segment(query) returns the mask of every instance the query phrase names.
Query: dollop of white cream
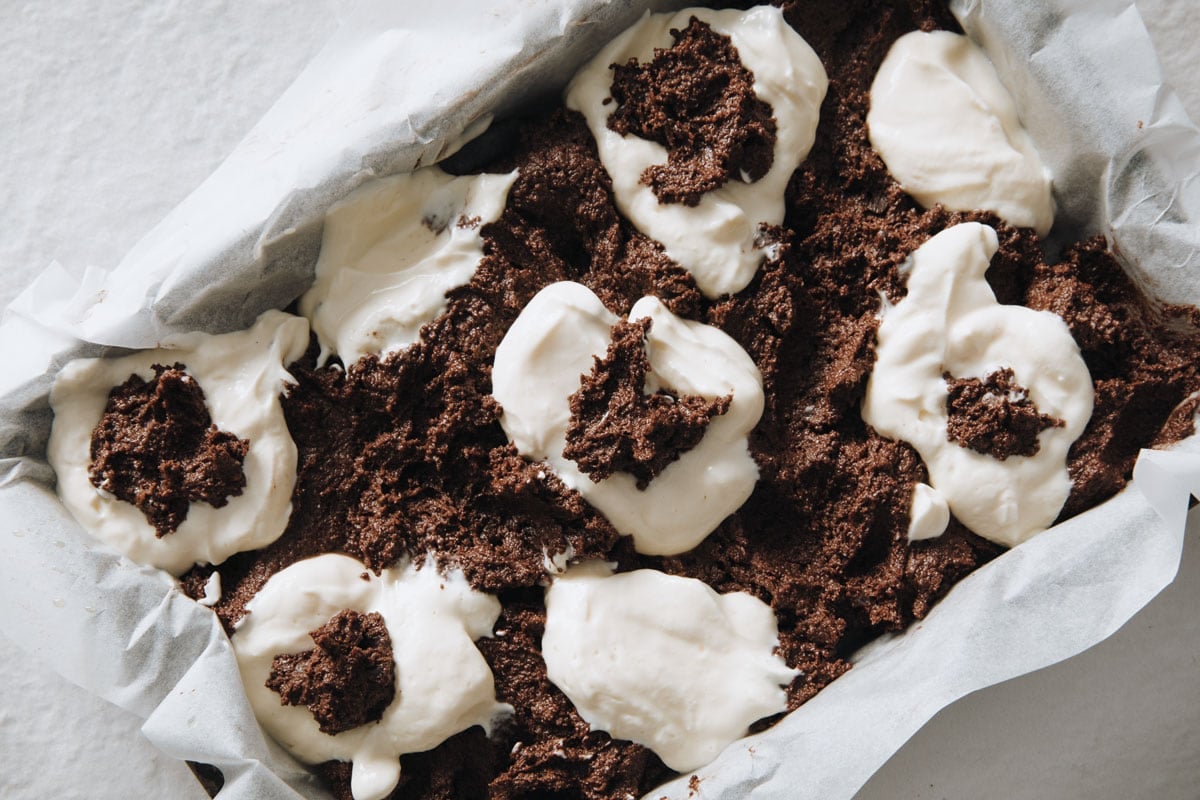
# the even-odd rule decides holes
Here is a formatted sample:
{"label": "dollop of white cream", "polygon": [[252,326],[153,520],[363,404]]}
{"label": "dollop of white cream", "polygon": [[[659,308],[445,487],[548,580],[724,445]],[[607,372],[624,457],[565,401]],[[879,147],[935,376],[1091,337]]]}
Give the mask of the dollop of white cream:
{"label": "dollop of white cream", "polygon": [[[428,751],[458,732],[479,724],[488,731],[496,716],[510,712],[512,707],[496,702],[492,672],[473,642],[491,634],[501,606],[495,597],[472,590],[459,570],[442,576],[430,558],[421,569],[407,562],[374,576],[360,561],[344,555],[328,554],[301,561],[273,575],[246,608],[249,613],[238,623],[232,641],[249,701],[261,726],[296,758],[309,764],[332,760],[352,761],[351,789],[355,800],[378,800],[388,795],[400,779],[400,754]],[[309,651],[314,645],[309,633],[327,623],[336,613],[346,610],[382,615],[391,641],[396,670],[397,696],[378,721],[333,735],[322,733],[307,707],[282,705],[278,694],[266,687],[274,656]]]}
{"label": "dollop of white cream", "polygon": [[[58,496],[84,529],[137,563],[158,567],[177,576],[197,563],[221,563],[233,554],[266,546],[282,534],[291,512],[291,493],[295,481],[296,453],[278,398],[293,379],[284,367],[304,355],[309,337],[307,320],[275,311],[267,311],[247,330],[218,335],[192,333],[169,338],[160,349],[143,351],[119,358],[73,360],[57,376],[49,398],[55,416],[48,446],[48,460],[56,472]],[[213,425],[249,442],[243,466],[247,486],[220,508],[198,502],[190,505],[187,517],[176,530],[160,539],[138,508],[93,485],[89,478],[91,433],[103,415],[109,391],[135,374],[148,381],[154,377],[153,364],[170,365],[180,361],[203,390]]]}
{"label": "dollop of white cream", "polygon": [[953,210],[991,210],[1014,226],[1031,227],[1044,236],[1051,228],[1054,214],[1050,175],[1019,119],[1015,104],[982,50],[965,36],[945,31],[915,32],[900,37],[888,52],[872,84],[867,122],[871,144],[904,190],[926,208],[939,203]]}
{"label": "dollop of white cream", "polygon": [[648,318],[653,321],[645,345],[652,371],[647,377],[647,394],[666,387],[679,394],[716,398],[732,395],[729,411],[712,419],[698,445],[680,456],[640,491],[633,475],[619,472],[595,483],[563,454],[570,417],[569,399],[609,346],[612,327],[618,320],[588,288],[573,282],[559,282],[543,288],[523,310],[498,347],[493,368],[493,394],[504,410],[500,421],[509,439],[526,458],[545,461],[567,486],[578,491],[608,519],[621,534],[632,536],[637,551],[661,556],[691,550],[750,496],[759,475],[749,451],[746,439],[763,412],[762,378],[755,364],[733,339],[716,328],[674,316],[657,298],[644,297],[631,308],[629,320]]}
{"label": "dollop of white cream", "polygon": [[421,327],[446,311],[446,292],[470,282],[483,255],[481,228],[500,217],[516,174],[453,177],[435,166],[369,182],[331,208],[326,216],[315,283],[300,300],[300,312],[310,319],[322,347],[321,361],[336,352],[348,366],[367,354],[385,355],[417,342]]}
{"label": "dollop of white cream", "polygon": [[207,607],[213,607],[220,602],[222,595],[222,587],[220,573],[214,570],[204,585],[204,594],[197,602],[201,605]]}
{"label": "dollop of white cream", "polygon": [[[610,43],[575,75],[566,92],[566,106],[583,113],[596,142],[602,163],[612,179],[617,208],[644,233],[663,244],[668,255],[692,274],[702,292],[711,298],[741,290],[751,281],[765,256],[759,242],[760,225],[779,225],[784,219],[784,193],[789,177],[811,150],[828,79],[816,52],[785,22],[778,8],[763,6],[746,11],[691,8],[672,14],[648,14]],[[636,58],[643,63],[653,58],[655,48],[669,48],[674,43],[669,31],[686,28],[692,16],[707,24],[717,33],[729,36],[744,66],[754,74],[754,95],[771,106],[778,130],[771,169],[754,184],[732,179],[722,187],[706,194],[694,208],[678,203],[660,203],[650,187],[641,183],[641,175],[650,167],[667,163],[668,154],[663,145],[634,136],[623,136],[607,128],[607,120],[616,107],[611,100],[612,65]]]}
{"label": "dollop of white cream", "polygon": [[[1089,421],[1094,401],[1090,374],[1064,321],[1052,313],[998,303],[984,276],[998,245],[995,230],[975,222],[949,227],[922,245],[911,255],[906,298],[884,312],[877,336],[876,361],[862,406],[862,418],[882,434],[909,442],[922,456],[933,486],[944,496],[953,514],[977,534],[1011,547],[1052,525],[1069,493],[1071,484],[1066,465],[1068,450]],[[948,440],[947,386],[942,373],[982,379],[1007,366],[1043,414],[1062,419],[1065,425],[1039,433],[1039,451],[1032,457],[1013,456],[1001,461]]]}
{"label": "dollop of white cream", "polygon": [[786,686],[798,674],[773,653],[778,643],[777,621],[771,608],[747,593],[719,594],[702,581],[646,570],[615,574],[603,563],[593,562],[573,567],[553,580],[546,592],[547,621],[541,647],[550,680],[565,693],[591,727],[650,747],[670,768],[684,773],[709,763],[731,742],[747,734],[750,723],[786,709]]}
{"label": "dollop of white cream", "polygon": [[940,492],[925,483],[917,483],[914,488],[910,509],[910,522],[907,534],[909,542],[940,537],[945,532],[950,520],[950,512],[947,502]]}

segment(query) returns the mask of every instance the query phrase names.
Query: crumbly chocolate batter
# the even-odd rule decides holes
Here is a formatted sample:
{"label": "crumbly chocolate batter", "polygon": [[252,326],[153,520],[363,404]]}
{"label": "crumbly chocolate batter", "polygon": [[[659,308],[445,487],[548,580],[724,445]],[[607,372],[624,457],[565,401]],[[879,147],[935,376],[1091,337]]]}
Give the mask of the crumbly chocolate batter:
{"label": "crumbly chocolate batter", "polygon": [[[578,559],[605,557],[623,570],[650,567],[703,580],[720,592],[747,591],[772,605],[779,623],[779,653],[802,673],[788,688],[789,707],[796,707],[850,667],[845,659],[867,640],[923,617],[957,580],[1001,551],[954,521],[940,538],[910,543],[906,536],[913,485],[929,477],[912,447],[880,437],[861,420],[859,405],[872,364],[880,296],[903,298],[902,261],[933,234],[967,219],[996,225],[1001,245],[988,276],[1001,303],[1022,303],[1061,314],[1081,346],[1097,388],[1095,416],[1069,455],[1074,486],[1063,517],[1097,504],[1125,485],[1138,447],[1190,433],[1188,396],[1199,388],[1197,336],[1176,310],[1149,307],[1096,238],[1048,266],[1035,233],[1005,226],[990,214],[923,210],[898,188],[868,144],[865,127],[869,85],[889,45],[907,30],[957,27],[935,0],[784,2],[785,16],[817,51],[831,77],[814,148],[788,184],[786,221],[770,234],[780,245],[749,286],[735,296],[706,301],[689,276],[617,213],[608,179],[581,117],[559,109],[508,122],[483,139],[454,158],[456,171],[520,171],[500,220],[483,228],[486,255],[470,284],[450,293],[447,312],[424,328],[421,342],[380,362],[371,356],[343,370],[315,365],[316,348],[291,369],[297,380],[283,404],[299,453],[299,473],[288,530],[274,545],[220,565],[225,593],[216,610],[228,627],[271,574],[301,558],[329,551],[353,554],[378,571],[404,553],[433,552],[443,565],[459,565],[473,586],[496,594],[504,605],[494,636],[478,643],[495,676],[498,698],[515,712],[490,738],[471,728],[427,753],[405,756],[396,798],[552,797],[594,800],[641,795],[671,774],[646,748],[590,731],[563,694],[548,682],[542,657],[544,556],[572,548]],[[676,557],[643,557],[598,514],[543,467],[522,459],[505,439],[489,389],[495,346],[538,289],[561,279],[590,287],[613,313],[623,316],[642,295],[655,294],[676,314],[719,327],[737,340],[762,371],[767,404],[749,444],[761,474],[752,498],[693,551]],[[349,797],[349,766],[333,762],[321,768],[339,797]],[[189,572],[183,585],[198,597],[212,566]]]}
{"label": "crumbly chocolate batter", "polygon": [[105,410],[91,437],[89,477],[92,484],[139,508],[160,538],[174,532],[187,516],[190,502],[200,501],[222,508],[231,496],[239,496],[247,484],[242,467],[249,443],[213,426],[202,389],[179,362],[171,366],[153,365],[155,376],[148,382],[135,374],[110,392]]}
{"label": "crumbly chocolate batter", "polygon": [[1130,478],[1139,449],[1148,446],[1164,446],[1192,434],[1197,407],[1195,393],[1200,387],[1200,319],[1195,308],[1155,305],[1142,294],[1108,250],[1101,236],[1072,246],[1055,266],[1036,261],[1007,271],[1007,278],[995,285],[1000,302],[1015,302],[1061,315],[1079,345],[1093,381],[1095,407],[1087,428],[1071,447],[1068,465],[1073,488],[1058,520],[1078,514],[1119,492]]}
{"label": "crumbly chocolate batter", "polygon": [[732,396],[710,399],[697,396],[680,396],[663,388],[651,394],[645,393],[646,378],[651,369],[645,350],[645,338],[653,323],[648,317],[633,322],[621,321],[612,327],[612,341],[605,356],[596,358],[593,370],[583,377],[580,389],[570,397],[571,418],[562,455],[576,462],[582,471],[597,483],[617,472],[626,472],[637,478],[637,488],[643,489],[670,464],[699,443],[711,419],[727,412]]}
{"label": "crumbly chocolate batter", "polygon": [[382,616],[375,612],[363,614],[352,610],[343,610],[334,615],[326,624],[309,633],[317,647],[300,653],[276,655],[265,686],[280,694],[281,704],[307,706],[323,733],[336,734],[378,720],[398,693],[395,687],[395,664],[391,640]]}
{"label": "crumbly chocolate batter", "polygon": [[651,188],[660,203],[698,204],[705,193],[721,187],[730,179],[754,182],[767,173],[773,162],[777,127],[772,108],[753,93],[754,75],[743,65],[729,36],[714,32],[708,24],[692,17],[686,30],[670,30],[674,43],[670,48],[656,50],[652,61],[640,65],[636,59],[613,65],[612,97],[618,105],[608,119],[608,128],[623,135],[634,135],[663,145],[668,151],[667,165],[647,167],[640,181]]}
{"label": "crumbly chocolate batter", "polygon": [[1044,430],[1065,425],[1063,420],[1039,413],[1026,388],[1017,384],[1012,368],[1003,368],[989,374],[982,380],[978,378],[954,378],[948,372],[943,376],[948,386],[947,409],[947,436],[950,441],[1002,461],[1011,456],[1034,456],[1039,450],[1038,435]]}

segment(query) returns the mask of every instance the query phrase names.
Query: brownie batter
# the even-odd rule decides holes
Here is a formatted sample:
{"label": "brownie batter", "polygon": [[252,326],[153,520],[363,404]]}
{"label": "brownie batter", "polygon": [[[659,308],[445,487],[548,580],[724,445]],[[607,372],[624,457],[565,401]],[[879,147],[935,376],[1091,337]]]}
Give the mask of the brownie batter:
{"label": "brownie batter", "polygon": [[1011,456],[1034,456],[1039,450],[1038,435],[1048,428],[1064,426],[1063,420],[1040,413],[1025,388],[1017,384],[1012,368],[1003,368],[987,375],[983,381],[978,378],[954,378],[948,372],[943,376],[948,386],[947,409],[947,436],[949,440],[980,453],[1002,461]]}
{"label": "brownie batter", "polygon": [[139,508],[160,538],[174,532],[187,517],[190,502],[201,501],[218,508],[227,504],[229,497],[240,495],[247,484],[242,466],[250,443],[212,425],[203,390],[180,362],[171,366],[153,365],[155,376],[148,382],[135,374],[111,391],[102,417],[91,437],[89,476],[92,484]]}
{"label": "brownie batter", "polygon": [[1071,448],[1068,463],[1073,489],[1058,520],[1078,514],[1119,492],[1129,479],[1140,448],[1167,445],[1194,433],[1197,408],[1196,392],[1200,387],[1200,319],[1195,308],[1156,305],[1141,294],[1099,236],[1069,248],[1058,265],[1031,262],[1031,269],[1011,269],[1000,302],[1018,302],[1036,309],[1052,311],[1064,319],[1080,347],[1095,387],[1095,407],[1087,428]]}
{"label": "brownie batter", "polygon": [[327,623],[309,634],[316,645],[314,649],[294,654],[281,654],[274,658],[266,686],[279,694],[282,704],[307,706],[323,733],[336,734],[378,720],[398,693],[395,688],[395,665],[391,640],[382,616],[374,612],[363,614],[350,609],[338,613]]}
{"label": "brownie batter", "polygon": [[[590,731],[563,694],[548,682],[540,653],[546,556],[571,550],[577,559],[605,558],[625,570],[648,567],[703,580],[720,592],[746,591],[772,605],[779,622],[779,653],[801,673],[788,688],[789,708],[798,706],[851,666],[846,659],[866,641],[922,618],[956,581],[1002,551],[953,520],[942,537],[909,543],[907,533],[913,486],[929,476],[913,448],[881,437],[863,422],[858,409],[872,365],[881,294],[897,303],[906,293],[899,266],[927,238],[955,223],[974,219],[996,226],[1001,246],[987,275],[1000,301],[1054,311],[1065,318],[1091,370],[1097,391],[1095,416],[1069,455],[1074,488],[1062,516],[1092,507],[1126,484],[1138,448],[1191,433],[1189,396],[1200,387],[1200,339],[1180,312],[1149,306],[1096,238],[1073,248],[1056,264],[1047,264],[1035,233],[1006,226],[990,214],[923,210],[891,179],[866,138],[868,88],[891,42],[910,29],[957,28],[947,11],[932,0],[784,2],[785,17],[818,52],[831,79],[814,148],[789,183],[784,225],[764,233],[779,243],[750,286],[735,296],[706,300],[687,273],[620,216],[583,118],[558,108],[505,122],[458,154],[451,164],[456,172],[520,170],[501,218],[482,229],[486,254],[470,284],[448,294],[448,311],[423,329],[421,342],[382,361],[371,356],[346,367],[315,367],[316,347],[290,368],[298,381],[283,402],[300,456],[289,529],[268,549],[236,556],[219,567],[225,592],[215,610],[229,627],[270,575],[301,558],[329,551],[351,554],[378,572],[403,554],[433,553],[444,567],[459,566],[474,587],[497,595],[503,607],[494,636],[477,642],[494,673],[498,699],[514,706],[513,716],[488,737],[474,727],[426,753],[405,756],[396,798],[544,797],[600,799],[639,796],[672,775],[646,748]],[[582,282],[615,314],[624,316],[642,295],[655,294],[677,315],[719,327],[738,341],[763,372],[765,411],[749,442],[761,474],[752,497],[693,551],[673,557],[645,557],[544,466],[522,459],[504,437],[489,380],[495,348],[514,319],[541,287],[560,279]],[[338,797],[349,797],[349,765],[332,762],[320,768]],[[652,118],[676,90],[640,85],[645,117]],[[212,566],[185,575],[184,587],[198,597]],[[676,41],[696,48],[710,36],[694,25]],[[717,67],[696,61],[700,75]],[[651,126],[630,118],[631,131]]]}
{"label": "brownie batter", "polygon": [[570,397],[571,416],[563,455],[576,462],[582,471],[597,483],[617,472],[626,472],[637,478],[637,487],[644,490],[661,471],[699,443],[711,419],[728,411],[732,396],[710,399],[697,396],[680,396],[662,389],[651,394],[645,392],[646,378],[651,369],[645,350],[645,338],[653,323],[648,317],[633,322],[621,321],[612,327],[612,342],[603,358],[597,357],[592,372],[583,377],[581,388]]}
{"label": "brownie batter", "polygon": [[618,105],[608,119],[608,127],[619,134],[636,136],[663,145],[668,151],[667,165],[647,167],[640,181],[651,188],[660,203],[698,204],[705,193],[721,187],[730,179],[754,182],[767,173],[773,162],[777,127],[771,106],[753,94],[754,75],[743,65],[729,36],[714,32],[708,24],[692,17],[686,30],[670,30],[674,43],[670,48],[656,50],[652,61],[641,65],[633,58],[625,65],[613,64],[612,97]]}

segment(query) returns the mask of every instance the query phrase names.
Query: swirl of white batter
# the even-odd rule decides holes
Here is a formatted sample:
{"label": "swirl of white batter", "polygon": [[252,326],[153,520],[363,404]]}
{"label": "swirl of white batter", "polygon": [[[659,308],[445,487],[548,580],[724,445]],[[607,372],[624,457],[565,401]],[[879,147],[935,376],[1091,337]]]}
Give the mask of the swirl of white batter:
{"label": "swirl of white batter", "polygon": [[[940,232],[916,250],[910,258],[906,298],[884,311],[877,336],[876,361],[862,406],[862,418],[883,435],[908,442],[921,454],[929,472],[931,485],[945,498],[952,513],[974,532],[1011,547],[1052,525],[1072,488],[1066,464],[1069,448],[1086,426],[1094,406],[1091,376],[1064,321],[1052,313],[998,303],[984,275],[999,245],[993,228],[970,222]],[[1062,420],[1064,424],[1039,433],[1037,454],[997,460],[948,439],[947,384],[942,375],[983,378],[1007,366],[1042,413]]]}
{"label": "swirl of white batter", "polygon": [[338,354],[347,367],[368,354],[384,356],[418,342],[421,327],[443,313],[448,305],[446,293],[469,282],[484,255],[481,228],[499,218],[517,174],[453,176],[434,166],[370,181],[331,208],[326,215],[314,285],[300,298],[300,312],[310,319],[321,346],[321,364],[332,353]]}
{"label": "swirl of white batter", "polygon": [[[496,597],[472,590],[460,570],[441,575],[430,557],[419,570],[413,563],[402,563],[375,576],[360,561],[344,555],[328,554],[301,561],[273,575],[246,607],[248,612],[231,638],[249,701],[261,726],[296,758],[312,765],[333,759],[352,762],[351,789],[355,800],[379,800],[389,794],[401,777],[400,754],[429,751],[454,734],[478,724],[488,730],[496,716],[510,712],[512,707],[496,702],[492,672],[473,642],[490,635],[501,608]],[[397,695],[378,721],[333,735],[323,733],[307,707],[280,704],[280,696],[266,686],[274,657],[313,649],[310,632],[328,623],[335,614],[348,609],[364,614],[375,612],[383,617],[391,641],[396,670]]]}
{"label": "swirl of white batter", "polygon": [[798,675],[774,651],[778,644],[777,620],[770,606],[745,592],[719,594],[704,582],[647,569],[615,574],[602,561],[576,565],[553,579],[546,593],[547,618],[542,645],[549,679],[565,693],[591,727],[650,747],[673,769],[684,773],[709,763],[731,742],[745,735],[753,721],[787,710],[786,686]]}
{"label": "swirl of white batter", "polygon": [[[784,217],[784,194],[789,178],[811,149],[828,81],[824,68],[812,48],[787,24],[778,8],[763,6],[744,11],[691,8],[672,14],[648,14],[610,43],[575,75],[566,92],[566,106],[583,113],[598,147],[601,162],[612,179],[617,208],[644,233],[663,244],[668,255],[692,274],[699,288],[710,298],[742,290],[753,278],[765,256],[759,238],[760,226],[781,224]],[[662,145],[633,135],[622,136],[606,126],[614,107],[611,100],[612,64],[635,58],[642,62],[652,59],[655,49],[672,47],[671,29],[686,29],[692,16],[731,39],[744,66],[753,73],[755,97],[770,105],[777,123],[774,160],[767,174],[751,184],[735,179],[704,195],[697,206],[660,202],[650,187],[640,182],[645,169],[668,162],[668,152]]]}
{"label": "swirl of white batter", "polygon": [[926,208],[939,203],[954,210],[989,209],[1014,226],[1031,227],[1044,236],[1052,227],[1055,210],[1049,173],[1019,119],[1016,105],[981,48],[965,36],[945,31],[914,31],[899,38],[891,47],[872,84],[867,122],[871,144],[904,190]]}
{"label": "swirl of white batter", "polygon": [[[135,561],[179,575],[197,563],[221,563],[236,553],[267,546],[282,533],[290,516],[297,455],[280,404],[280,395],[293,380],[284,367],[304,355],[309,337],[307,320],[277,311],[267,311],[247,330],[218,335],[192,333],[165,340],[160,349],[143,351],[119,358],[76,360],[66,365],[57,377],[49,399],[55,415],[47,456],[57,475],[59,497],[85,530]],[[109,391],[135,374],[148,381],[154,377],[152,365],[181,362],[203,390],[213,425],[250,442],[243,466],[246,482],[244,491],[219,508],[203,503],[191,503],[186,519],[172,532],[159,539],[140,509],[92,485],[89,477],[91,433],[104,413]]]}
{"label": "swirl of white batter", "polygon": [[732,395],[729,411],[711,420],[699,444],[673,461],[641,491],[633,475],[621,471],[595,483],[563,454],[571,415],[569,400],[598,357],[606,353],[617,317],[607,310],[596,295],[579,283],[559,282],[542,289],[523,310],[497,349],[493,371],[493,394],[503,408],[501,423],[509,438],[526,458],[544,460],[567,486],[578,491],[624,535],[632,535],[638,552],[663,555],[691,550],[751,495],[758,477],[758,468],[749,452],[747,438],[763,411],[762,377],[752,360],[731,337],[714,327],[676,317],[655,297],[644,297],[631,308],[629,319],[649,318],[653,322],[646,339],[646,352],[652,371],[647,377],[647,393],[666,387],[679,393],[712,399]]}

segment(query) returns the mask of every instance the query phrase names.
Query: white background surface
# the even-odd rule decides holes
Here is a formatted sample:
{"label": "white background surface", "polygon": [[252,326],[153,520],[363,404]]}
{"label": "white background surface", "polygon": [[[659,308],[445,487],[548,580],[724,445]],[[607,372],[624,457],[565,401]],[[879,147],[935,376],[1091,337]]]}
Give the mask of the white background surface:
{"label": "white background surface", "polygon": [[[256,0],[176,0],[169,2],[18,3],[0,4],[0,302],[1,307],[53,259],[75,272],[87,265],[113,267],[136,240],[206,176],[286,87],[351,7],[354,0]],[[906,798],[1053,798],[1195,800],[1200,797],[1200,515],[1195,514],[1179,580],[1116,635],[1080,657],[965,698],[942,712],[885,766],[859,795],[859,800]],[[0,798],[204,798],[185,766],[158,754],[138,733],[140,721],[74,687],[0,638]],[[1169,74],[1194,118],[1200,119],[1200,3],[1193,0],[1138,0]]]}

